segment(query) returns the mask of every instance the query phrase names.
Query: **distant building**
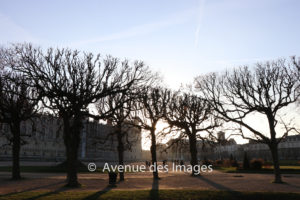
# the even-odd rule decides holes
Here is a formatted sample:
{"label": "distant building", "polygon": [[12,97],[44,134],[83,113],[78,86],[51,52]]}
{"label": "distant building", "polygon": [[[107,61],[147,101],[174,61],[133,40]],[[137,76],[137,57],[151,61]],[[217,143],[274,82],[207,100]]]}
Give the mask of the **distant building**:
{"label": "distant building", "polygon": [[[21,134],[30,136],[28,137],[24,137],[26,144],[21,146],[20,157],[21,160],[50,161],[60,161],[65,160],[65,147],[63,139],[62,125],[61,120],[52,116],[43,115],[38,118],[36,118],[31,121],[29,120],[21,123]],[[96,122],[85,121],[81,134],[81,141],[78,154],[79,159],[83,161],[115,162],[118,160],[117,147],[117,142],[116,137],[107,137],[114,130],[113,126]],[[140,129],[133,127],[129,127],[129,140],[133,144],[130,149],[125,151],[124,156],[125,162],[130,162],[142,160],[141,132]],[[8,143],[6,136],[10,136],[10,129],[8,124],[0,124],[0,160],[10,160],[12,157],[12,152],[11,147]]]}
{"label": "distant building", "polygon": [[151,154],[150,150],[143,150],[142,153],[142,157],[143,161],[151,161],[152,159],[151,158]]}
{"label": "distant building", "polygon": [[[26,137],[22,137],[24,145],[21,146],[20,157],[21,160],[43,160],[47,161],[52,160],[63,160],[65,157],[65,146],[64,146],[62,130],[60,124],[60,120],[51,116],[43,115],[38,118],[26,121],[21,123],[21,135],[27,135]],[[0,132],[0,156],[1,160],[10,160],[12,157],[12,149],[11,145],[8,145],[8,141],[5,136],[11,137],[10,129],[8,124],[0,124],[1,127]]]}
{"label": "distant building", "polygon": [[[116,136],[110,137],[106,140],[108,134],[115,130],[112,125],[107,125],[101,124],[97,122],[89,122],[84,124],[82,141],[81,145],[79,149],[81,152],[81,159],[86,159],[90,160],[92,159],[96,161],[107,162],[112,162],[118,160],[117,148],[118,144]],[[124,153],[124,162],[130,162],[139,161],[142,159],[141,130],[135,127],[125,128],[130,131],[127,138],[133,146],[124,145],[127,150]],[[126,144],[126,138],[124,138],[124,144]]]}
{"label": "distant building", "polygon": [[220,130],[217,134],[218,138],[216,138],[220,141],[226,141],[225,136],[225,132],[221,131]]}
{"label": "distant building", "polygon": [[[237,144],[234,142],[229,142],[225,145],[220,144],[215,146],[213,155],[208,157],[211,159],[223,159],[230,158],[231,155],[238,160],[243,160],[244,151],[245,153],[246,151],[249,158],[260,158],[271,161],[272,157],[269,147],[265,144],[256,142],[251,142],[244,144]],[[287,136],[278,146],[278,154],[280,160],[300,160],[300,135],[293,135],[291,136]]]}
{"label": "distant building", "polygon": [[160,161],[167,160],[169,156],[167,150],[166,151],[167,145],[165,144],[160,144],[162,143],[158,144],[157,144],[156,148],[157,156],[157,160]]}
{"label": "distant building", "polygon": [[[167,144],[167,154],[168,160],[179,161],[190,161],[190,156],[191,158],[189,143],[188,139],[183,139],[179,140],[175,139],[171,139]],[[213,149],[211,145],[201,140],[197,140],[196,146],[197,148],[197,152],[198,160],[202,160],[213,154]]]}
{"label": "distant building", "polygon": [[[247,152],[247,154],[250,159],[255,158],[260,158],[271,161],[272,159],[271,153],[268,146],[265,144],[255,142],[251,142],[246,144],[237,144],[235,140],[232,138],[228,140],[225,139],[225,134],[221,131],[218,135],[217,142],[213,142],[209,143],[201,140],[197,140],[197,151],[198,161],[206,159],[216,160],[219,159],[228,159],[231,157],[241,161],[243,158],[244,152]],[[300,160],[300,135],[287,136],[278,146],[279,160]],[[190,156],[189,143],[188,139],[180,139],[182,140],[171,139],[167,144],[166,151],[165,153],[168,160],[177,160],[190,161]]]}
{"label": "distant building", "polygon": [[[300,160],[300,135],[290,135],[292,136],[287,136],[278,146],[278,155],[280,160]],[[252,142],[254,143],[250,143],[242,145],[245,152],[246,150],[250,158],[261,158],[267,160],[271,160],[272,158],[271,153],[268,146],[266,144],[258,143]]]}

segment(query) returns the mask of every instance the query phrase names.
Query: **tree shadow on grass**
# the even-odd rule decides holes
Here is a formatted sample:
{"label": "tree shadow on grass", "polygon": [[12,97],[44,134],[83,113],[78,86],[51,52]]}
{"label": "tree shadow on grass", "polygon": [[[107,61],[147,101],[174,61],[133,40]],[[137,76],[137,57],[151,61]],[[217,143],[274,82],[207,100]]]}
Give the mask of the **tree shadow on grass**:
{"label": "tree shadow on grass", "polygon": [[83,200],[92,200],[96,199],[95,200],[97,199],[102,195],[108,192],[113,188],[116,186],[107,185],[109,186],[107,186],[102,190],[92,194],[84,198]]}
{"label": "tree shadow on grass", "polygon": [[221,184],[220,184],[208,179],[203,176],[197,176],[197,179],[198,177],[201,181],[202,180],[215,188],[219,190],[231,191],[235,191],[233,190],[232,189],[225,186]]}
{"label": "tree shadow on grass", "polygon": [[32,191],[40,189],[46,188],[50,186],[54,186],[60,184],[65,183],[65,181],[61,181],[53,183],[47,185],[37,186],[39,187],[30,188],[17,192],[13,192],[1,195],[0,196],[1,197],[5,197],[17,194],[19,194]]}
{"label": "tree shadow on grass", "polygon": [[157,179],[153,179],[152,188],[150,192],[150,199],[159,199],[159,180]]}
{"label": "tree shadow on grass", "polygon": [[58,189],[57,189],[54,191],[47,192],[39,195],[28,198],[26,199],[29,200],[33,200],[41,198],[55,194],[59,194],[58,193],[66,191],[71,189],[73,188],[66,187],[62,187]]}

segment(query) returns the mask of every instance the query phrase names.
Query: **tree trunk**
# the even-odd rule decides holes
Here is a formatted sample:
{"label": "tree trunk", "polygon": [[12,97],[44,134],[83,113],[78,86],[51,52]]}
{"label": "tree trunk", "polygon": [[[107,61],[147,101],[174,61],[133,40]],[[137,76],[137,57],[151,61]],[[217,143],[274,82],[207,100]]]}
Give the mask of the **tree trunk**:
{"label": "tree trunk", "polygon": [[13,135],[13,149],[12,147],[13,159],[12,175],[12,179],[14,180],[18,180],[21,179],[20,172],[19,158],[20,150],[20,138],[21,140],[20,131],[20,122],[15,122],[17,123],[13,123],[11,127],[11,131]]}
{"label": "tree trunk", "polygon": [[80,140],[81,127],[82,123],[80,120],[74,120],[73,124],[74,125],[70,126],[69,119],[65,119],[64,122],[64,137],[66,149],[67,163],[67,184],[66,186],[72,187],[76,187],[80,186],[77,176],[77,169],[79,161],[78,160],[78,151]]}
{"label": "tree trunk", "polygon": [[273,144],[269,145],[272,155],[273,162],[274,168],[274,170],[275,180],[272,182],[277,183],[283,183],[282,181],[280,168],[278,154],[278,144]]}
{"label": "tree trunk", "polygon": [[154,129],[152,130],[151,131],[151,149],[152,165],[154,166],[153,169],[153,178],[157,180],[158,179],[159,179],[157,168],[157,163],[156,148],[156,142],[155,129]]}
{"label": "tree trunk", "polygon": [[275,180],[272,182],[277,183],[282,183],[280,168],[279,164],[278,151],[278,145],[276,137],[275,122],[275,120],[272,111],[271,112],[271,108],[267,114],[267,115],[269,126],[270,131],[271,139],[269,146],[269,147],[271,151],[273,161],[274,169]]}
{"label": "tree trunk", "polygon": [[[120,132],[117,133],[118,143],[118,153],[119,165],[125,166],[124,165],[124,145],[122,139],[122,133]],[[120,172],[119,171],[120,181],[124,181],[124,170]]]}
{"label": "tree trunk", "polygon": [[192,134],[189,137],[190,152],[191,156],[191,162],[190,160],[191,165],[193,168],[192,172],[192,176],[194,176],[198,173],[195,170],[195,166],[198,165],[197,154],[197,145],[196,136]]}

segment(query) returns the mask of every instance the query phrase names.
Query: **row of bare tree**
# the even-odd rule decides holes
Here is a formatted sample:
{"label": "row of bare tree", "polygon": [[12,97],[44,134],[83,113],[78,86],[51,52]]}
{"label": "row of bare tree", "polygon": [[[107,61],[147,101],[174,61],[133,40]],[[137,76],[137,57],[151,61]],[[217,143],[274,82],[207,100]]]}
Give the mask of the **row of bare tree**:
{"label": "row of bare tree", "polygon": [[[278,154],[278,144],[293,131],[297,132],[296,127],[282,119],[278,113],[286,107],[297,102],[300,96],[299,87],[300,63],[293,57],[290,62],[281,60],[259,64],[252,68],[242,67],[219,74],[215,73],[197,77],[192,88],[184,90],[174,91],[165,88],[160,85],[161,80],[158,75],[153,73],[141,62],[136,61],[132,64],[126,60],[122,62],[110,56],[103,59],[90,53],[83,53],[66,49],[53,49],[43,50],[28,44],[15,44],[8,47],[2,47],[0,53],[1,74],[0,81],[1,90],[0,97],[0,122],[9,124],[12,134],[7,136],[13,147],[13,166],[12,175],[14,179],[20,179],[19,160],[20,145],[24,140],[20,130],[20,123],[34,117],[46,110],[60,118],[63,123],[63,137],[66,148],[67,166],[67,186],[78,186],[77,174],[78,152],[80,141],[80,135],[84,119],[91,118],[111,121],[115,127],[113,135],[118,141],[119,164],[124,165],[124,151],[131,146],[128,137],[129,132],[125,125],[136,126],[150,134],[152,163],[157,163],[156,150],[157,125],[161,120],[169,124],[169,130],[163,134],[167,137],[173,131],[178,132],[175,142],[188,137],[191,156],[191,166],[198,165],[197,154],[197,139],[208,139],[205,133],[213,134],[215,129],[227,123],[238,125],[236,133],[247,139],[267,144],[270,148],[273,157],[275,182],[282,182],[279,165]],[[247,123],[247,117],[255,113],[263,114],[267,119],[269,132],[262,132],[254,125]],[[90,105],[95,105],[98,114],[91,113]],[[157,170],[153,170],[153,176],[155,180],[159,178]],[[278,126],[284,128],[283,134],[278,130]],[[120,180],[124,180],[124,173],[120,173]],[[245,134],[245,130],[249,131],[253,135]]]}

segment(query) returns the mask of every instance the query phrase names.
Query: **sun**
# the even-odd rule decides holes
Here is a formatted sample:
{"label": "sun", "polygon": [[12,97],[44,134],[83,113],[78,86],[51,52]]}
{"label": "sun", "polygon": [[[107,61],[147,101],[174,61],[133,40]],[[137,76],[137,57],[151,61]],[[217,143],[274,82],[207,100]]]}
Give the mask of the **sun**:
{"label": "sun", "polygon": [[[163,144],[167,143],[170,139],[176,137],[177,133],[167,134],[162,137],[160,135],[161,132],[166,131],[164,132],[168,131],[169,124],[166,122],[161,120],[161,121],[158,122],[156,126],[156,139],[157,143],[163,143]],[[149,132],[143,130],[142,133],[142,149],[145,150],[150,150],[151,144],[151,140],[149,134]]]}

